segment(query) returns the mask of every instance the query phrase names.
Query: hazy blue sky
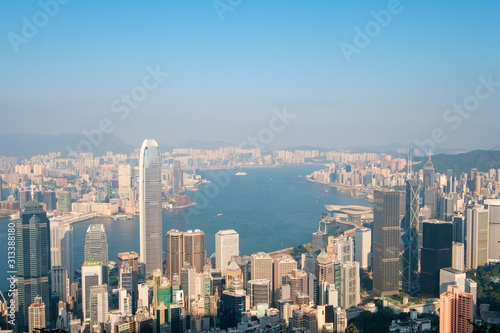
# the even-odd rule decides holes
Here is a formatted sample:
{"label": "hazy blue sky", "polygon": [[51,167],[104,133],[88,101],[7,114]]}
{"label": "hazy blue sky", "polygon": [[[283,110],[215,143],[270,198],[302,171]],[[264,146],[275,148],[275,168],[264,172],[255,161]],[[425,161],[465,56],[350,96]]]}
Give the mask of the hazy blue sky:
{"label": "hazy blue sky", "polygon": [[[391,1],[222,0],[217,3],[219,14],[212,1],[70,1],[56,9],[48,5],[51,16],[44,14],[41,4],[50,4],[48,0],[34,1],[1,1],[0,6],[0,74],[0,134],[21,133],[57,134],[98,128],[100,120],[108,117],[114,124],[114,133],[129,143],[139,146],[144,138],[151,137],[162,143],[174,145],[192,139],[209,141],[222,140],[237,144],[268,127],[276,109],[284,109],[296,116],[284,130],[276,134],[268,147],[284,147],[304,144],[331,147],[396,143],[407,144],[430,137],[434,128],[442,128],[448,138],[438,145],[442,148],[487,148],[497,145],[500,140],[500,86],[478,87],[480,76],[500,83],[500,1],[401,1],[398,6]],[[170,74],[121,120],[113,110],[113,102],[142,84],[150,69],[158,68]],[[442,119],[447,109],[469,97],[468,102],[473,103],[477,87],[483,99],[467,119],[454,113],[447,113],[448,120]],[[389,22],[376,23],[373,12],[393,10]],[[340,47],[348,44],[359,49],[347,60]],[[369,31],[369,41],[355,40],[356,28]],[[30,24],[39,24],[36,33],[29,29]],[[223,6],[231,7],[220,16]]]}

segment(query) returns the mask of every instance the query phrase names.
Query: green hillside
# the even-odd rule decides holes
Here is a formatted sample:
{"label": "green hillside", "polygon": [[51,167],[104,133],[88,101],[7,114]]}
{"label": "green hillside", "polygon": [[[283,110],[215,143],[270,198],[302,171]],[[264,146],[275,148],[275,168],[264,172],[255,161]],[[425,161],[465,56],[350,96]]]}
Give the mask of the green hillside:
{"label": "green hillside", "polygon": [[[456,175],[463,172],[470,172],[471,168],[476,168],[481,172],[486,172],[493,168],[495,169],[500,168],[500,151],[490,150],[477,150],[469,152],[455,155],[439,154],[431,157],[434,165],[436,172],[445,173],[447,169],[452,169]],[[427,157],[424,158],[414,159],[421,162],[413,167],[415,171],[420,170],[427,159]]]}

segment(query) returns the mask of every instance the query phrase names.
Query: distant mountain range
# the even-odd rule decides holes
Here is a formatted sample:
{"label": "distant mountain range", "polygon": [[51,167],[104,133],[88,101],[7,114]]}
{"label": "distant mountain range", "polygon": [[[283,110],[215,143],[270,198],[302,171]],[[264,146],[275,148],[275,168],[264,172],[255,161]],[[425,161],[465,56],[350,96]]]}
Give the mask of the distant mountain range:
{"label": "distant mountain range", "polygon": [[222,141],[207,142],[203,141],[195,140],[191,140],[183,143],[173,147],[176,148],[187,148],[202,149],[206,149],[208,150],[213,149],[217,149],[226,147],[235,146],[234,144]]}
{"label": "distant mountain range", "polygon": [[[441,154],[435,155],[431,157],[432,162],[436,171],[440,173],[445,173],[448,169],[452,169],[455,174],[466,172],[470,172],[471,168],[476,168],[481,172],[486,172],[493,168],[495,169],[500,168],[500,150],[475,150],[469,152],[453,155]],[[413,168],[416,170],[420,170],[427,159],[427,157],[422,157],[414,160],[422,162]]]}
{"label": "distant mountain range", "polygon": [[[103,156],[109,151],[122,154],[129,154],[137,148],[125,142],[114,134],[106,134],[95,144],[89,144],[89,139],[77,132],[58,135],[22,134],[0,135],[0,156],[12,156],[26,158],[37,155],[43,155],[53,152],[61,152],[63,157],[68,155],[70,150],[77,150],[78,145],[84,151],[91,149],[95,156]],[[480,172],[485,172],[492,168],[500,168],[500,145],[488,150],[477,150],[458,154],[442,153],[432,156],[432,161],[437,172],[442,173],[451,168],[456,173],[469,172],[471,168],[478,168]],[[196,140],[191,140],[176,146],[167,145],[159,143],[160,152],[171,152],[175,148],[217,149],[223,147],[235,146],[234,144],[222,141],[209,142]],[[344,149],[353,152],[368,152],[392,154],[396,156],[406,157],[406,155],[397,153],[398,148],[406,148],[402,145],[390,144],[381,146],[351,147]],[[323,151],[332,150],[319,147],[307,146],[290,147],[286,150],[316,150]],[[418,157],[413,160],[422,162],[415,166],[413,170],[420,170],[428,157]],[[448,150],[453,153],[457,150]]]}
{"label": "distant mountain range", "polygon": [[[12,156],[16,157],[27,158],[38,155],[44,155],[53,152],[61,152],[63,156],[68,156],[70,150],[87,152],[90,148],[95,156],[103,156],[109,151],[121,154],[128,154],[132,152],[141,145],[135,147],[125,142],[120,138],[113,134],[104,134],[103,139],[95,138],[94,144],[82,134],[76,133],[68,133],[57,135],[27,134],[22,134],[0,135],[0,156]],[[209,142],[193,140],[175,146],[159,143],[160,152],[172,152],[173,148],[217,149],[223,147],[234,146],[233,144],[222,141]]]}
{"label": "distant mountain range", "polygon": [[27,158],[38,155],[44,155],[53,152],[61,152],[63,157],[68,156],[70,151],[76,151],[87,152],[91,150],[95,156],[100,156],[105,155],[107,151],[113,151],[114,153],[127,154],[133,152],[134,147],[128,144],[113,134],[104,134],[102,138],[95,138],[93,144],[82,134],[71,133],[56,135],[24,134],[0,135],[0,156],[10,156]]}

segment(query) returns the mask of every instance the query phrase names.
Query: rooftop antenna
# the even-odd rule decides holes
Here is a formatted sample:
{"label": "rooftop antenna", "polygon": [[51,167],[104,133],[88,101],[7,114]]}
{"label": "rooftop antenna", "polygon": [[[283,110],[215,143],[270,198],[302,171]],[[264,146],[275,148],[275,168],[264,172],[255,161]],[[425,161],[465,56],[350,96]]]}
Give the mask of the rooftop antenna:
{"label": "rooftop antenna", "polygon": [[31,186],[31,201],[35,202],[33,201],[35,201],[34,198],[34,188],[32,184]]}
{"label": "rooftop antenna", "polygon": [[408,163],[407,172],[407,180],[412,179],[412,157],[413,149],[411,148],[409,148],[408,160],[407,165]]}

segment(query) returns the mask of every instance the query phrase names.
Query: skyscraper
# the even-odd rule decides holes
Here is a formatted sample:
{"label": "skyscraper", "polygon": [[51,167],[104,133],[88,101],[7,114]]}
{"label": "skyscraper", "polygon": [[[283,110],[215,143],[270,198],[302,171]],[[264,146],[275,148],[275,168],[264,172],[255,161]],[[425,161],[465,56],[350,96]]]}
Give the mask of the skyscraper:
{"label": "skyscraper", "polygon": [[246,294],[243,288],[242,281],[237,278],[235,278],[227,290],[223,291],[221,300],[222,305],[221,314],[221,329],[225,329],[233,327],[237,327],[238,324],[241,320],[242,314],[246,309]]}
{"label": "skyscraper", "polygon": [[347,237],[344,235],[340,235],[342,236],[334,237],[332,236],[328,237],[328,241],[327,252],[332,258],[340,260],[342,263],[354,261],[355,254],[354,245],[354,237]]}
{"label": "skyscraper", "polygon": [[198,229],[192,231],[182,232],[176,229],[172,229],[167,232],[166,237],[166,263],[165,272],[167,277],[172,281],[172,277],[175,275],[180,275],[181,269],[187,261],[190,265],[195,269],[196,273],[202,273],[205,261],[205,236],[204,232]]}
{"label": "skyscraper", "polygon": [[90,289],[90,326],[92,327],[93,324],[102,323],[108,322],[109,318],[108,293],[108,286],[105,284],[103,285],[92,286]]}
{"label": "skyscraper", "polygon": [[173,276],[176,275],[180,276],[181,269],[184,265],[184,234],[176,229],[172,229],[167,232],[166,237],[166,262],[165,273],[167,278],[171,281]]}
{"label": "skyscraper", "polygon": [[438,216],[437,203],[438,205],[438,192],[436,187],[429,187],[424,189],[424,206],[429,209],[431,219],[436,219]]}
{"label": "skyscraper", "polygon": [[[50,257],[50,222],[40,204],[33,201],[28,201],[21,213],[20,219],[16,221],[16,248],[18,283],[18,293],[19,311],[16,317],[16,321],[19,325],[19,330],[27,330],[29,306],[35,301],[35,297],[40,296],[47,309],[45,312],[46,322],[50,320],[49,316],[51,291],[49,279],[51,266]],[[9,267],[9,270],[14,270],[14,267]]]}
{"label": "skyscraper", "polygon": [[484,265],[488,262],[488,243],[489,217],[488,210],[483,208],[482,206],[477,205],[475,206],[466,208],[466,236],[467,238],[465,246],[466,250],[466,256],[465,265],[467,270],[475,269],[479,266]]}
{"label": "skyscraper", "polygon": [[351,261],[342,264],[341,273],[341,284],[342,286],[340,290],[340,306],[345,309],[358,305],[360,301],[360,282],[359,267],[359,263]]}
{"label": "skyscraper", "polygon": [[46,205],[46,210],[48,211],[52,211],[57,209],[56,201],[56,197],[55,192],[51,191],[43,191],[43,201]]}
{"label": "skyscraper", "polygon": [[203,268],[205,261],[205,235],[203,231],[197,229],[193,231],[191,229],[184,233],[184,262],[188,262],[191,266],[195,268],[196,272],[199,273],[203,272]]}
{"label": "skyscraper", "polygon": [[247,288],[247,292],[249,296],[249,307],[255,307],[259,304],[264,304],[271,305],[271,281],[264,279],[258,279],[256,280],[252,280],[248,281]]}
{"label": "skyscraper", "polygon": [[108,248],[107,239],[104,226],[103,224],[90,224],[87,230],[85,244],[85,261],[100,261],[103,266],[107,266],[108,262]]}
{"label": "skyscraper", "polygon": [[[487,207],[489,212],[489,229],[488,236],[489,240],[488,253],[488,260],[491,262],[500,262],[500,242],[497,241],[500,239],[500,200],[495,200],[492,199],[484,201],[485,207]],[[500,171],[497,171],[497,176],[500,176]]]}
{"label": "skyscraper", "polygon": [[404,200],[405,196],[401,192],[395,191],[374,191],[374,211],[373,234],[373,291],[376,296],[385,295],[398,294],[401,287],[401,274],[402,267],[400,255],[401,247],[400,241],[401,231],[401,220],[404,215]]}
{"label": "skyscraper", "polygon": [[196,272],[195,268],[191,266],[186,262],[181,270],[180,279],[181,277],[181,287],[184,292],[184,296],[187,302],[187,308],[189,312],[191,308],[191,302],[196,299],[197,295],[196,290]]}
{"label": "skyscraper", "polygon": [[132,303],[134,300],[133,275],[134,275],[132,267],[127,264],[125,264],[120,267],[118,272],[119,278],[119,287],[125,289],[127,292],[132,298]]}
{"label": "skyscraper", "polygon": [[408,180],[406,183],[406,212],[401,224],[402,234],[401,238],[403,246],[402,266],[402,287],[408,294],[413,294],[417,292],[419,288],[419,272],[419,262],[418,249],[419,243],[418,236],[419,216],[419,186],[414,180]]}
{"label": "skyscraper", "polygon": [[271,285],[272,287],[273,273],[273,260],[269,254],[263,252],[259,252],[252,255],[251,258],[251,279],[254,280],[265,279],[271,281]]}
{"label": "skyscraper", "polygon": [[454,197],[452,194],[448,194],[444,196],[443,196],[439,199],[440,201],[440,207],[439,216],[440,220],[447,221],[451,221],[453,220],[454,210]]}
{"label": "skyscraper", "polygon": [[356,229],[355,240],[355,261],[359,262],[362,269],[367,269],[372,266],[372,249],[371,251],[372,240],[371,239],[372,233],[371,229],[367,228],[360,228]]}
{"label": "skyscraper", "polygon": [[228,288],[231,284],[231,283],[237,276],[242,282],[244,281],[242,271],[240,267],[235,261],[231,261],[230,265],[226,268],[225,279],[226,287]]}
{"label": "skyscraper", "polygon": [[346,310],[341,308],[342,307],[336,307],[334,311],[334,321],[333,319],[334,327],[334,331],[337,332],[345,332],[348,322]]}
{"label": "skyscraper", "polygon": [[73,227],[67,222],[53,220],[50,225],[51,243],[51,263],[52,267],[57,266],[61,266],[66,267],[71,284],[73,281],[74,275],[73,252]]}
{"label": "skyscraper", "polygon": [[215,238],[216,269],[219,269],[223,275],[233,256],[239,256],[239,235],[236,231],[231,229],[226,230],[222,230],[216,233]]}
{"label": "skyscraper", "polygon": [[295,269],[293,271],[287,274],[285,278],[285,282],[282,286],[282,288],[289,284],[289,296],[291,299],[295,299],[295,296],[299,293],[307,293],[307,287],[308,277],[307,273],[301,270]]}
{"label": "skyscraper", "polygon": [[421,258],[421,272],[420,276],[421,292],[422,297],[430,298],[439,297],[439,287],[440,269],[452,266],[452,232],[453,226],[451,222],[447,222],[435,220],[431,220],[423,223],[423,244]]}
{"label": "skyscraper", "polygon": [[440,333],[469,333],[473,331],[472,323],[474,318],[473,316],[474,312],[474,296],[469,293],[461,292],[459,287],[455,285],[449,285],[447,291],[440,295]]}
{"label": "skyscraper", "polygon": [[429,154],[429,158],[427,162],[423,165],[423,172],[424,188],[433,187],[434,187],[435,177],[435,170],[433,164],[431,160],[431,154]]}
{"label": "skyscraper", "polygon": [[322,251],[317,257],[315,265],[315,275],[317,283],[319,284],[324,281],[331,285],[335,285],[336,280],[335,273],[335,262],[329,257],[325,251]]}
{"label": "skyscraper", "polygon": [[88,262],[84,262],[82,266],[81,272],[82,276],[82,301],[83,319],[90,319],[91,313],[91,302],[90,291],[92,286],[98,286],[103,284],[103,267],[101,261],[92,261]]}
{"label": "skyscraper", "polygon": [[155,140],[148,139],[143,142],[140,153],[139,195],[140,207],[140,257],[145,269],[146,276],[152,275],[154,269],[161,269],[163,272],[163,262],[162,253],[163,249],[162,238],[161,190],[160,156],[158,146]]}
{"label": "skyscraper", "polygon": [[439,294],[446,292],[448,288],[448,286],[453,285],[458,286],[460,289],[465,291],[466,272],[460,271],[450,267],[446,268],[442,268],[440,271],[439,283],[440,285]]}
{"label": "skyscraper", "polygon": [[108,282],[108,248],[107,239],[104,226],[103,224],[90,224],[87,230],[84,250],[85,254],[84,261],[88,262],[97,261],[102,263],[103,269],[103,280],[106,285]]}
{"label": "skyscraper", "polygon": [[57,206],[59,211],[66,212],[71,212],[71,193],[69,192],[59,192],[57,198]]}
{"label": "skyscraper", "polygon": [[131,251],[127,252],[118,253],[118,272],[120,272],[121,268],[126,265],[131,267],[132,273],[132,293],[131,291],[134,313],[137,308],[138,290],[138,276],[139,272],[138,255],[135,251]]}
{"label": "skyscraper", "polygon": [[[26,203],[30,201],[31,197],[31,192],[27,190],[23,190],[19,191],[19,198],[20,208],[23,209]],[[38,196],[36,195],[34,196],[33,196],[32,200],[38,202]]]}
{"label": "skyscraper", "polygon": [[58,300],[66,302],[67,296],[69,296],[68,292],[69,290],[69,279],[67,271],[65,267],[61,266],[53,266],[51,270],[51,288],[52,294],[58,296]]}
{"label": "skyscraper", "polygon": [[34,332],[34,328],[46,328],[46,307],[43,302],[41,297],[35,297],[34,303],[29,306],[29,332]]}
{"label": "skyscraper", "polygon": [[175,160],[173,166],[172,178],[173,186],[173,192],[174,194],[178,194],[182,191],[183,185],[183,172],[181,168],[180,162],[179,160]]}
{"label": "skyscraper", "polygon": [[465,267],[464,265],[465,261],[465,254],[464,243],[454,242],[452,244],[452,267],[457,270],[462,271],[464,271]]}
{"label": "skyscraper", "polygon": [[118,175],[119,193],[120,197],[129,197],[129,195],[131,188],[131,166],[128,164],[120,164],[118,168]]}
{"label": "skyscraper", "polygon": [[281,287],[283,279],[287,274],[291,272],[295,269],[297,269],[297,263],[292,256],[288,255],[283,255],[278,258],[274,260],[273,279],[274,279],[273,284],[274,295],[273,295],[275,303],[279,298],[279,288]]}
{"label": "skyscraper", "polygon": [[449,169],[448,169],[446,173],[447,179],[447,193],[453,193],[455,192],[456,184],[455,180],[453,176],[453,170]]}
{"label": "skyscraper", "polygon": [[465,231],[466,233],[465,226],[465,220],[464,216],[460,215],[456,215],[452,217],[453,225],[453,241],[455,242],[464,243],[465,245]]}

